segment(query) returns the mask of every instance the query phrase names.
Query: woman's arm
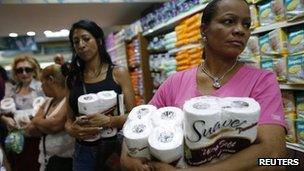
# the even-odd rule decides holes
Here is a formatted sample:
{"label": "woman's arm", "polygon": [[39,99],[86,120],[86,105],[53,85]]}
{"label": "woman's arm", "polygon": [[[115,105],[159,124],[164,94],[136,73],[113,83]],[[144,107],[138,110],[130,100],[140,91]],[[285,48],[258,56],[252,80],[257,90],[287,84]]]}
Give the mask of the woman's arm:
{"label": "woman's arm", "polygon": [[[241,171],[248,170],[252,171],[273,170],[282,170],[286,169],[282,166],[258,166],[258,158],[282,158],[286,157],[285,135],[285,131],[283,127],[279,125],[262,125],[258,126],[258,130],[257,139],[255,143],[249,147],[237,153],[222,161],[217,162],[213,164],[207,164],[200,167],[196,167],[185,169],[183,170],[188,171],[206,171],[210,170],[215,171]],[[153,163],[154,169],[158,171],[169,171],[178,170],[169,165],[161,163]]]}

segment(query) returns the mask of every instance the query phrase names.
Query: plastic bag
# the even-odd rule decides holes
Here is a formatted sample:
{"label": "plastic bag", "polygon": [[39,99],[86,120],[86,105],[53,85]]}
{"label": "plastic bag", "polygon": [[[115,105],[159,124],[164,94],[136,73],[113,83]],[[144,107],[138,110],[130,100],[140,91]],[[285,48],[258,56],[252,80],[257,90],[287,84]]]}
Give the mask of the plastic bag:
{"label": "plastic bag", "polygon": [[5,140],[5,146],[6,150],[14,152],[18,154],[22,152],[23,151],[24,141],[24,137],[21,130],[15,130],[17,131],[13,131],[9,133]]}

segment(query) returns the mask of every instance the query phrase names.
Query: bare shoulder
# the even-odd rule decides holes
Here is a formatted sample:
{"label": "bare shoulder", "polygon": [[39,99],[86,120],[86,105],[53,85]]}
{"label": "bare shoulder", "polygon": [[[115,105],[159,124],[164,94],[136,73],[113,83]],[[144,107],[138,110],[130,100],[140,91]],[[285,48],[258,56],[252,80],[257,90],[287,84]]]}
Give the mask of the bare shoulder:
{"label": "bare shoulder", "polygon": [[120,66],[114,66],[113,70],[113,74],[114,78],[117,83],[122,83],[125,79],[129,79],[129,73],[127,68]]}

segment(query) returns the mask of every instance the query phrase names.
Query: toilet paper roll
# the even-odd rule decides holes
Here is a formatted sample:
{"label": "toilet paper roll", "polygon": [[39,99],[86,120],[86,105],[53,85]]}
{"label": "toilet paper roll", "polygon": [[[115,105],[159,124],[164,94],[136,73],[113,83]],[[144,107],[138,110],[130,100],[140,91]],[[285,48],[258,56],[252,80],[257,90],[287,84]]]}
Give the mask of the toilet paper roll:
{"label": "toilet paper roll", "polygon": [[260,113],[260,106],[258,102],[251,98],[243,97],[226,97],[228,98],[224,98],[221,100],[222,108],[222,122],[227,122],[227,125],[230,121],[231,122],[230,127],[234,128],[234,131],[225,132],[223,136],[238,137],[242,137],[250,140],[251,144],[255,141],[257,134],[257,125]]}
{"label": "toilet paper roll", "polygon": [[45,98],[43,97],[38,97],[34,99],[33,103],[33,107],[35,111],[38,111],[41,106],[41,104],[42,106],[45,101]]}
{"label": "toilet paper roll", "polygon": [[218,103],[218,99],[213,97],[208,97],[202,96],[204,97],[197,97],[185,102],[183,109],[185,113],[184,126],[185,140],[185,144],[191,149],[199,149],[203,147],[211,144],[215,142],[217,135],[221,130],[214,126],[221,121],[221,108]]}
{"label": "toilet paper roll", "polygon": [[157,109],[155,106],[151,105],[139,105],[141,106],[137,106],[132,109],[128,116],[128,119],[133,120],[149,120],[154,113]]}
{"label": "toilet paper roll", "polygon": [[34,112],[34,110],[32,109],[28,109],[26,110],[16,110],[14,114],[14,119],[16,122],[18,128],[21,129],[25,127],[29,122],[30,124],[30,117],[32,117]]}
{"label": "toilet paper roll", "polygon": [[102,108],[101,108],[100,112],[103,112],[115,106],[117,102],[117,95],[115,91],[100,91],[102,92],[98,92],[97,95],[99,99],[100,104]]}
{"label": "toilet paper roll", "polygon": [[124,126],[123,130],[123,134],[124,134],[126,144],[128,148],[128,152],[130,156],[135,157],[141,157],[145,158],[150,159],[150,154],[149,149],[148,138],[153,128],[151,123],[147,120],[128,120]]}
{"label": "toilet paper roll", "polygon": [[156,110],[151,118],[152,119],[152,123],[156,128],[156,126],[172,124],[177,126],[181,128],[183,127],[184,113],[182,110],[176,107],[163,107],[165,108],[161,108],[157,110]]}
{"label": "toilet paper roll", "polygon": [[181,128],[170,126],[159,126],[154,129],[150,135],[148,139],[149,146],[150,152],[155,158],[161,161],[166,163],[170,163],[174,162],[178,160],[182,157],[183,149],[183,133]]}
{"label": "toilet paper roll", "polygon": [[0,103],[1,109],[3,112],[4,113],[14,113],[16,110],[16,106],[13,98],[4,98]]}
{"label": "toilet paper roll", "polygon": [[79,96],[78,101],[78,109],[80,114],[86,114],[86,115],[99,113],[99,112],[103,109],[100,103],[100,101],[97,95],[92,93],[91,94],[87,94]]}

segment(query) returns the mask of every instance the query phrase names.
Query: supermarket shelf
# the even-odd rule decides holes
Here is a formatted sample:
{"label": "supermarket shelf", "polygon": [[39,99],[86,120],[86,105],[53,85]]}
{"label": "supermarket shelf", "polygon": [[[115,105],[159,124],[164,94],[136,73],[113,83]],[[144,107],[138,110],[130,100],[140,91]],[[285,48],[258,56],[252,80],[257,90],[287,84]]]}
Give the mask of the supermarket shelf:
{"label": "supermarket shelf", "polygon": [[170,54],[174,54],[180,51],[189,49],[194,48],[202,47],[203,46],[199,43],[195,44],[189,44],[179,47],[181,48],[176,48],[171,50],[170,49],[168,53]]}
{"label": "supermarket shelf", "polygon": [[304,23],[304,20],[299,20],[301,21],[292,22],[284,21],[276,23],[271,24],[266,26],[262,26],[257,28],[253,30],[251,34],[258,34],[264,32],[273,30],[277,28],[289,27],[292,26]]}
{"label": "supermarket shelf", "polygon": [[145,32],[143,32],[143,36],[152,36],[160,33],[173,28],[177,25],[180,20],[185,18],[191,15],[201,11],[205,8],[207,4],[201,4],[197,6],[184,13],[182,13],[179,15],[171,19],[166,22],[156,26],[153,28]]}
{"label": "supermarket shelf", "polygon": [[285,90],[304,90],[304,84],[280,84],[280,89]]}
{"label": "supermarket shelf", "polygon": [[292,143],[286,142],[286,144],[287,148],[299,151],[304,153],[304,145],[301,145],[296,143]]}
{"label": "supermarket shelf", "polygon": [[125,42],[121,43],[117,45],[116,45],[113,47],[107,50],[109,52],[113,51],[124,45],[126,43],[123,43]]}

